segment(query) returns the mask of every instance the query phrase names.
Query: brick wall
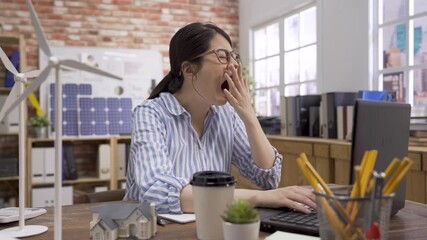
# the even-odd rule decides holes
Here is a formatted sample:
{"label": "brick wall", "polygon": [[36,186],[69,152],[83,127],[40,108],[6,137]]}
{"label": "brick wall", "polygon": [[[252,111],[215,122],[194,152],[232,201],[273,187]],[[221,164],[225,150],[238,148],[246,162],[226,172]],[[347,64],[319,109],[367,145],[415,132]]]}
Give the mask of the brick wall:
{"label": "brick wall", "polygon": [[[148,49],[161,51],[163,58],[163,68],[166,73],[169,69],[168,49],[170,39],[177,30],[188,23],[196,21],[207,22],[213,22],[229,33],[232,38],[234,47],[238,50],[238,0],[32,0],[47,38],[51,46],[77,46],[98,47]],[[29,15],[25,0],[0,0],[0,35],[24,35],[27,47],[27,64],[30,70],[38,67],[38,46],[34,30],[29,19]]]}

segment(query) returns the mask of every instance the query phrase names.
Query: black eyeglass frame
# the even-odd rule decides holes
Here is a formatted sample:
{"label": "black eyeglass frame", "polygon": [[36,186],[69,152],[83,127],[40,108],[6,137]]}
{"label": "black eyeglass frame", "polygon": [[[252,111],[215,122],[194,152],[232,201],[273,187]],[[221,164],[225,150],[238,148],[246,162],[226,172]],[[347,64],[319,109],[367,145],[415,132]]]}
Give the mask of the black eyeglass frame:
{"label": "black eyeglass frame", "polygon": [[[232,57],[236,62],[240,63],[240,54],[234,51],[229,51],[225,49],[214,49],[210,51],[209,51],[198,56],[192,59],[191,61],[193,61],[197,59],[213,53],[215,53],[216,56],[218,60],[221,64],[229,64]],[[220,57],[219,52],[221,51],[225,52],[226,56],[226,62],[224,62],[224,58],[222,57]]]}

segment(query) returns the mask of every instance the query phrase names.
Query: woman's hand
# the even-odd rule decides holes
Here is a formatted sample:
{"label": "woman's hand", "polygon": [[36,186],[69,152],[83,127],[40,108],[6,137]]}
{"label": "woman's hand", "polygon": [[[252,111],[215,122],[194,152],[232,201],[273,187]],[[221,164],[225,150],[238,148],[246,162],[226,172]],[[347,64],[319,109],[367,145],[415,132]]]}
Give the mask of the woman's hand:
{"label": "woman's hand", "polygon": [[251,104],[251,96],[249,91],[248,80],[243,79],[242,75],[241,64],[229,64],[225,72],[225,77],[229,86],[229,89],[224,89],[224,93],[230,103],[234,108],[238,114],[240,118],[244,121],[256,117]]}
{"label": "woman's hand", "polygon": [[315,196],[309,189],[297,186],[290,186],[288,187],[280,188],[271,190],[263,191],[258,192],[254,197],[254,202],[256,206],[261,207],[277,208],[282,207],[287,207],[301,212],[308,213],[312,212],[306,207],[308,206],[316,210]]}

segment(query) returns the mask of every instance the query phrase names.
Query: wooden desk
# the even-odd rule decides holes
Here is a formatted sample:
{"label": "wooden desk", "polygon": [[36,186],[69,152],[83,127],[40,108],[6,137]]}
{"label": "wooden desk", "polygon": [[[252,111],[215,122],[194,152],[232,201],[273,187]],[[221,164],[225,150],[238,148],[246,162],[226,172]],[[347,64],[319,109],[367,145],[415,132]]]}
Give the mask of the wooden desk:
{"label": "wooden desk", "polygon": [[[427,239],[427,205],[409,201],[407,201],[405,208],[400,211],[391,219],[389,239]],[[89,239],[89,224],[92,217],[91,208],[100,205],[107,203],[93,203],[91,204],[81,204],[63,207],[63,240],[80,240]],[[196,227],[195,223],[181,224],[170,223],[165,226],[158,226],[158,231],[154,239],[197,239],[196,234]],[[43,225],[48,227],[48,232],[37,236],[25,238],[27,240],[42,240],[53,239],[53,209],[48,207],[48,213],[33,219],[27,221],[26,225]],[[0,225],[0,229],[16,226],[19,224],[15,223],[5,224]],[[269,233],[260,232],[260,238],[263,239],[270,234]]]}

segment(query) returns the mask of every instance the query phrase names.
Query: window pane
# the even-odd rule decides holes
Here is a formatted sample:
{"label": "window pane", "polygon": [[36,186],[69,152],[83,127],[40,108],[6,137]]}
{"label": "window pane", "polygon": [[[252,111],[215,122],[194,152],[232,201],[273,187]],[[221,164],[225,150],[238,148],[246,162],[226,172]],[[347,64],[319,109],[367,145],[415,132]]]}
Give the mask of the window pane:
{"label": "window pane", "polygon": [[264,87],[267,85],[266,72],[266,61],[264,58],[263,60],[259,60],[255,62],[255,76],[256,88]]}
{"label": "window pane", "polygon": [[427,63],[427,17],[422,17],[414,20],[414,64],[416,64]]}
{"label": "window pane", "polygon": [[299,72],[299,65],[300,61],[299,56],[299,50],[295,50],[290,52],[285,53],[285,70],[284,68],[285,74],[285,84],[293,83],[295,82],[299,82],[300,77]]}
{"label": "window pane", "polygon": [[308,44],[314,43],[316,40],[316,11],[315,7],[314,7],[301,12],[300,14],[301,20],[300,18],[301,23],[300,40],[300,46],[304,46]]}
{"label": "window pane", "polygon": [[382,23],[383,22],[384,23],[398,19],[406,16],[407,10],[407,0],[382,0],[383,2],[383,14],[384,14]]}
{"label": "window pane", "polygon": [[415,14],[427,11],[427,1],[425,0],[414,0],[414,14]]}
{"label": "window pane", "polygon": [[279,42],[279,24],[277,23],[275,24],[273,24],[267,27],[267,52],[268,56],[269,56],[280,53],[279,52],[279,47],[280,49]]}
{"label": "window pane", "polygon": [[383,50],[382,48],[383,55],[383,60],[384,68],[388,68],[402,66],[406,66],[406,60],[405,56],[406,52],[406,24],[398,24],[394,26],[383,27]]}
{"label": "window pane", "polygon": [[300,94],[299,91],[300,88],[299,85],[288,85],[290,86],[285,86],[285,96],[296,96]]}
{"label": "window pane", "polygon": [[267,46],[266,39],[266,29],[265,28],[255,31],[254,36],[254,55],[255,59],[257,59],[262,58],[266,56],[266,44]]}
{"label": "window pane", "polygon": [[300,95],[316,94],[317,92],[317,86],[315,82],[311,82],[309,83],[305,83],[301,84],[300,89]]}
{"label": "window pane", "polygon": [[294,15],[289,17],[285,19],[284,30],[284,43],[285,51],[286,51],[299,47],[299,16],[300,15],[296,14]]}
{"label": "window pane", "polygon": [[311,45],[311,46],[303,48],[301,48],[300,53],[301,51],[300,60],[301,58],[300,67],[300,71],[301,81],[314,80],[316,79],[316,69],[317,58],[316,45]]}
{"label": "window pane", "polygon": [[280,116],[280,93],[278,89],[276,88],[270,88],[272,89],[267,89],[259,90],[256,92],[255,107],[256,111],[259,116]]}
{"label": "window pane", "polygon": [[425,67],[424,69],[414,70],[418,72],[414,74],[414,106],[427,106],[427,70]]}
{"label": "window pane", "polygon": [[404,73],[402,72],[395,72],[397,73],[392,73],[384,74],[383,77],[383,90],[387,90],[391,91],[396,92],[396,101],[399,102],[406,102],[406,85],[404,79]]}
{"label": "window pane", "polygon": [[274,57],[267,59],[267,77],[268,79],[267,86],[275,86],[279,85],[280,80],[280,60],[279,56],[275,56],[277,57]]}
{"label": "window pane", "polygon": [[255,96],[255,107],[257,115],[262,116],[267,116],[268,100],[267,91],[265,90],[257,90]]}

